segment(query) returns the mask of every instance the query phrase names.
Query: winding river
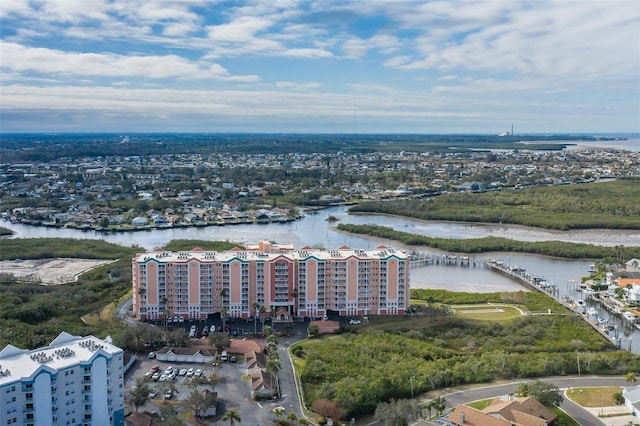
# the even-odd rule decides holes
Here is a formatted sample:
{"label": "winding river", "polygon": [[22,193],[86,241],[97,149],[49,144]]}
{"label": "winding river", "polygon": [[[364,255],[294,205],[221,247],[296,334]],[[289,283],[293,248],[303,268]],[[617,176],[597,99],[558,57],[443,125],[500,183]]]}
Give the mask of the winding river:
{"label": "winding river", "polygon": [[[640,246],[640,232],[624,230],[551,231],[519,226],[413,220],[406,218],[378,215],[349,215],[347,206],[337,206],[309,215],[295,222],[263,224],[215,226],[200,228],[182,228],[120,233],[103,233],[70,229],[48,228],[2,222],[0,226],[11,229],[16,233],[9,238],[27,238],[31,237],[54,238],[100,239],[124,246],[138,245],[144,251],[163,246],[173,239],[222,240],[234,241],[243,244],[266,240],[282,243],[292,243],[296,247],[320,245],[327,248],[336,248],[343,245],[369,249],[381,244],[398,246],[397,243],[343,233],[335,230],[335,223],[324,220],[329,215],[335,216],[341,223],[358,224],[375,224],[431,237],[454,238],[480,238],[488,236],[496,236],[526,241],[541,241],[554,240],[610,246]],[[415,288],[442,288],[454,291],[479,292],[514,291],[525,289],[520,284],[506,277],[481,267],[454,267],[441,265],[411,269],[411,286]],[[568,284],[571,280],[580,281],[581,277],[588,275],[588,269],[593,260],[586,259],[570,260],[516,253],[493,253],[474,256],[479,262],[489,257],[499,259],[509,264],[522,266],[530,273],[544,277],[558,286],[561,295],[569,295],[576,299],[582,298],[575,288]],[[600,315],[619,324],[618,331],[622,347],[640,354],[640,331],[629,326],[622,320],[611,317],[598,306],[594,305]],[[420,251],[434,253],[438,251],[425,248]]]}

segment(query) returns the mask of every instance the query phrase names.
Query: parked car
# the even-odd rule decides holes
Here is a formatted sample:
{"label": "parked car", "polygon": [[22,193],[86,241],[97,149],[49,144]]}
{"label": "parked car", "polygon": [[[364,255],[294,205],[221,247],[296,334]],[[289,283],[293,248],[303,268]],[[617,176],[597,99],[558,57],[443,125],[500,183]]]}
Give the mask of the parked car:
{"label": "parked car", "polygon": [[201,369],[196,369],[194,373],[195,376],[200,377],[201,377],[203,373]]}
{"label": "parked car", "polygon": [[173,367],[171,366],[167,366],[169,367],[166,367],[164,374],[167,375],[171,374],[173,371]]}
{"label": "parked car", "polygon": [[187,369],[180,369],[179,374],[179,376],[185,376],[187,373]]}
{"label": "parked car", "polygon": [[192,377],[194,374],[194,370],[193,368],[189,368],[186,374],[187,377]]}
{"label": "parked car", "polygon": [[160,376],[158,380],[159,382],[163,382],[167,381],[168,375],[164,374],[160,375]]}
{"label": "parked car", "polygon": [[229,359],[230,362],[233,363],[237,362],[237,357],[235,356],[231,356]]}
{"label": "parked car", "polygon": [[158,381],[161,375],[159,372],[157,372],[153,374],[152,379],[154,381]]}
{"label": "parked car", "polygon": [[153,373],[159,372],[160,369],[158,365],[155,365],[151,367],[150,371]]}
{"label": "parked car", "polygon": [[173,393],[171,389],[168,389],[164,395],[164,399],[166,400],[168,400],[172,399],[173,395]]}
{"label": "parked car", "polygon": [[353,325],[357,325],[361,324],[361,321],[357,319],[350,319],[349,322],[349,324]]}
{"label": "parked car", "polygon": [[150,359],[154,359],[156,355],[156,353],[152,351],[153,352],[149,352],[148,357]]}
{"label": "parked car", "polygon": [[149,399],[156,399],[158,395],[158,391],[157,389],[153,389],[149,394]]}

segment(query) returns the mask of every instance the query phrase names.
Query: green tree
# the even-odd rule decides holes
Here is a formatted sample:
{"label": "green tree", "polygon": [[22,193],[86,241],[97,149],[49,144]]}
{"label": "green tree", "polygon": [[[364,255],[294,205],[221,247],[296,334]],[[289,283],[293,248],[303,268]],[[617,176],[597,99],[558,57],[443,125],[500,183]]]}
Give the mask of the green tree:
{"label": "green tree", "polygon": [[538,380],[529,385],[529,395],[536,398],[541,403],[547,407],[551,408],[560,406],[564,399],[559,390],[559,387],[549,382]]}
{"label": "green tree", "polygon": [[230,408],[230,409],[226,411],[222,418],[222,421],[228,421],[230,425],[231,426],[235,426],[236,422],[240,423],[241,419],[239,414],[235,408]]}
{"label": "green tree", "polygon": [[308,330],[309,336],[313,337],[317,337],[318,336],[320,332],[319,327],[317,324],[310,324],[308,328]]}
{"label": "green tree", "polygon": [[525,397],[529,396],[530,391],[529,386],[529,384],[525,382],[521,382],[516,389],[515,394],[519,397]]}
{"label": "green tree", "polygon": [[149,384],[148,379],[144,377],[139,377],[136,381],[130,392],[130,401],[134,407],[135,411],[138,411],[138,409],[146,404],[149,399],[149,395],[151,391]]}
{"label": "green tree", "polygon": [[209,336],[209,341],[212,346],[215,346],[218,351],[222,351],[230,346],[231,341],[229,337],[226,333],[211,333]]}
{"label": "green tree", "polygon": [[403,399],[398,400],[392,399],[388,403],[384,402],[380,403],[376,408],[374,416],[378,420],[383,422],[385,426],[407,426],[420,418],[421,410],[419,406],[415,400]]}
{"label": "green tree", "polygon": [[292,424],[295,424],[298,420],[297,415],[295,414],[296,413],[292,411],[288,413],[286,417],[288,421]]}
{"label": "green tree", "polygon": [[447,402],[445,398],[441,396],[438,396],[432,400],[433,402],[433,408],[435,409],[438,416],[442,414],[444,411],[446,407]]}

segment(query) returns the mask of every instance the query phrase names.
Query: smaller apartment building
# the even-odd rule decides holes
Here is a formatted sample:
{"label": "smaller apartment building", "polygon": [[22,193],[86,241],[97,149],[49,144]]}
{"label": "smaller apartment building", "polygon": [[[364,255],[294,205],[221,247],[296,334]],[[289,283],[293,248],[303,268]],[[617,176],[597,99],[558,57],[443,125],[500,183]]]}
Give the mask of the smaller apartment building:
{"label": "smaller apartment building", "polygon": [[91,336],[79,337],[63,332],[46,347],[34,350],[21,349],[8,344],[0,353],[0,425],[124,425],[124,371],[122,350],[107,342]]}
{"label": "smaller apartment building", "polygon": [[144,320],[162,319],[166,317],[181,317],[191,319],[203,319],[218,313],[235,318],[250,318],[260,311],[274,313],[278,320],[294,316],[321,317],[330,311],[345,315],[403,315],[408,305],[409,295],[409,257],[402,251],[380,246],[372,250],[353,249],[346,247],[330,250],[306,247],[296,250],[290,245],[276,245],[265,241],[245,248],[221,252],[212,252],[196,248],[187,252],[171,252],[160,249],[136,255],[132,261],[134,313],[137,318]]}

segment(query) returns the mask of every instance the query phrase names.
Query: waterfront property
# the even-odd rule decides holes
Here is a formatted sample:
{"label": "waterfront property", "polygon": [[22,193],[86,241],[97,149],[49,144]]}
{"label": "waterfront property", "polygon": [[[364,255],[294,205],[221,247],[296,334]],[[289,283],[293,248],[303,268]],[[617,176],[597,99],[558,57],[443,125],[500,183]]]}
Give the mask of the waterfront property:
{"label": "waterfront property", "polygon": [[172,252],[161,250],[139,254],[132,260],[134,305],[134,315],[141,320],[153,320],[174,317],[201,319],[217,314],[235,318],[248,318],[265,313],[273,313],[277,320],[288,320],[293,316],[320,318],[332,311],[342,315],[403,315],[409,303],[409,257],[405,252],[382,246],[370,250],[354,249],[344,246],[334,250],[316,249],[307,246],[297,250],[291,245],[278,245],[263,241],[258,244],[223,252],[211,252],[196,248],[187,252]]}
{"label": "waterfront property", "polygon": [[56,425],[124,425],[124,399],[123,390],[124,376],[123,351],[109,342],[98,339],[92,336],[80,337],[63,332],[48,346],[33,350],[20,349],[8,344],[0,353],[0,393],[2,397],[2,410],[0,410],[0,424],[41,425],[45,424]]}

